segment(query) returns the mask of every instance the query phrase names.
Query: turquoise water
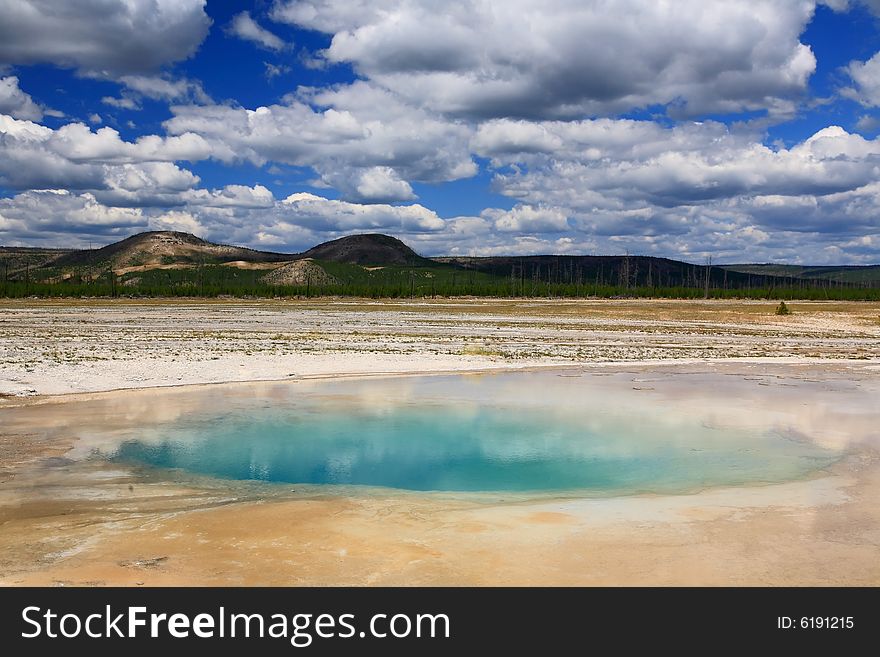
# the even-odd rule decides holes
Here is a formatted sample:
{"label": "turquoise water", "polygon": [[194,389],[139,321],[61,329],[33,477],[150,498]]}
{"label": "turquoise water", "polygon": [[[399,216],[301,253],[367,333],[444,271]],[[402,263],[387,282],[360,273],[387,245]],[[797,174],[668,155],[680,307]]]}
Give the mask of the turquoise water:
{"label": "turquoise water", "polygon": [[435,377],[385,383],[378,381],[274,387],[268,392],[245,395],[226,394],[170,420],[127,432],[118,444],[101,452],[112,460],[229,479],[306,484],[374,486],[417,491],[499,491],[522,492],[581,491],[588,494],[666,493],[711,486],[782,481],[799,477],[833,462],[837,455],[807,442],[786,439],[776,427],[711,426],[703,414],[686,415],[670,409],[657,397],[606,389],[605,383],[524,373],[481,377]]}

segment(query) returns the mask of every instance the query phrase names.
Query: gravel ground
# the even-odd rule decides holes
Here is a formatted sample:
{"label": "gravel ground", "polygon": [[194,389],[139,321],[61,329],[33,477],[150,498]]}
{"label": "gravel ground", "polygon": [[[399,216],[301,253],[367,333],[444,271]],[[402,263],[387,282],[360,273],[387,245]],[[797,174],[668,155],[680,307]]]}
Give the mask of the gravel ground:
{"label": "gravel ground", "polygon": [[474,300],[363,301],[355,300],[263,301],[55,301],[29,300],[0,302],[0,396],[25,396],[173,385],[352,374],[451,371],[587,363],[717,359],[880,360],[880,303],[794,302],[792,316],[776,316],[774,302],[634,300]]}

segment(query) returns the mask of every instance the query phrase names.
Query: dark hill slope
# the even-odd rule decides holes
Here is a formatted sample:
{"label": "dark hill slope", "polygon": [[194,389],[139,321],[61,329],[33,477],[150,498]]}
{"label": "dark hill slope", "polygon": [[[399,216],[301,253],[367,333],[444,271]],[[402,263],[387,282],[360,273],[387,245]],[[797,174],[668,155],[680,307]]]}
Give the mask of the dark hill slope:
{"label": "dark hill slope", "polygon": [[311,258],[315,260],[360,265],[376,265],[380,266],[393,265],[426,266],[436,266],[434,262],[420,256],[400,240],[386,235],[378,234],[363,234],[343,237],[316,246],[301,254],[298,258]]}
{"label": "dark hill slope", "polygon": [[880,265],[811,266],[772,264],[734,264],[732,265],[724,265],[724,269],[755,275],[773,275],[786,278],[818,280],[870,285],[875,286],[880,283]]}
{"label": "dark hill slope", "polygon": [[[435,258],[439,262],[500,276],[556,283],[574,283],[619,286],[702,287],[705,283],[706,267],[669,259],[645,256],[571,256],[537,255],[531,256],[473,258],[469,257]],[[744,288],[750,281],[749,275],[712,266],[709,273],[711,287]],[[750,283],[757,285],[761,282],[753,275]],[[772,277],[767,277],[766,285],[772,284]]]}

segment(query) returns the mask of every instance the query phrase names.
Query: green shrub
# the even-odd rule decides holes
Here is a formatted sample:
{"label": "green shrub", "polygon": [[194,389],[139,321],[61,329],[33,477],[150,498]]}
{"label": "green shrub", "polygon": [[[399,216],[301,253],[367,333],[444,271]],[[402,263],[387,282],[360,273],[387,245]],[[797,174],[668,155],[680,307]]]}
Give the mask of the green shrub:
{"label": "green shrub", "polygon": [[791,309],[786,305],[784,301],[781,301],[775,310],[775,314],[778,315],[783,316],[792,314]]}

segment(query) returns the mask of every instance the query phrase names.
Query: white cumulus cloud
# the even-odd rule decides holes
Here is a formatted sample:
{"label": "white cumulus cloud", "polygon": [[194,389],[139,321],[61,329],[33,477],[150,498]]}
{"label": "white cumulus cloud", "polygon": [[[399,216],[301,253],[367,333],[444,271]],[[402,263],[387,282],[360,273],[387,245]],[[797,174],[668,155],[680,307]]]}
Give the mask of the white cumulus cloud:
{"label": "white cumulus cloud", "polygon": [[866,106],[873,107],[880,106],[880,52],[864,62],[854,61],[848,65],[847,71],[856,86],[844,89],[844,94],[856,100]]}
{"label": "white cumulus cloud", "polygon": [[815,56],[798,38],[813,15],[814,3],[802,0],[679,0],[673,3],[639,1],[569,0],[460,0],[438,3],[428,0],[378,0],[369,3],[344,0],[299,0],[275,3],[273,19],[331,34],[333,40],[324,55],[330,63],[348,63],[369,80],[431,110],[462,116],[556,118],[613,113],[656,104],[674,104],[681,114],[768,109],[775,113],[790,113],[815,69]]}
{"label": "white cumulus cloud", "polygon": [[173,117],[165,122],[166,130],[173,135],[190,132],[201,136],[210,143],[215,157],[230,162],[245,160],[261,166],[269,162],[312,167],[323,184],[335,187],[350,201],[410,200],[414,197],[410,182],[443,182],[472,176],[478,171],[469,151],[471,128],[401,102],[396,96],[361,82],[338,89],[316,90],[305,98],[290,96],[281,104],[249,109],[221,105],[172,107]]}
{"label": "white cumulus cloud", "polygon": [[260,25],[253,19],[248,11],[242,11],[234,16],[228,28],[228,31],[239,38],[252,42],[266,49],[278,51],[283,49],[288,46],[283,39]]}
{"label": "white cumulus cloud", "polygon": [[38,104],[34,102],[30,95],[20,89],[18,76],[0,77],[0,113],[10,115],[15,119],[38,120],[43,118],[43,110]]}
{"label": "white cumulus cloud", "polygon": [[42,0],[0,0],[0,64],[12,65],[46,63],[88,71],[104,71],[116,73],[132,73],[154,71],[167,64],[185,59],[193,54],[207,34],[211,21],[205,12],[206,0],[80,0],[74,1]]}
{"label": "white cumulus cloud", "polygon": [[296,193],[285,198],[280,205],[281,218],[286,222],[322,231],[369,231],[387,229],[394,229],[406,232],[440,230],[444,229],[444,222],[436,213],[420,205],[393,206],[385,204],[371,204],[367,205],[329,199],[309,193]]}

